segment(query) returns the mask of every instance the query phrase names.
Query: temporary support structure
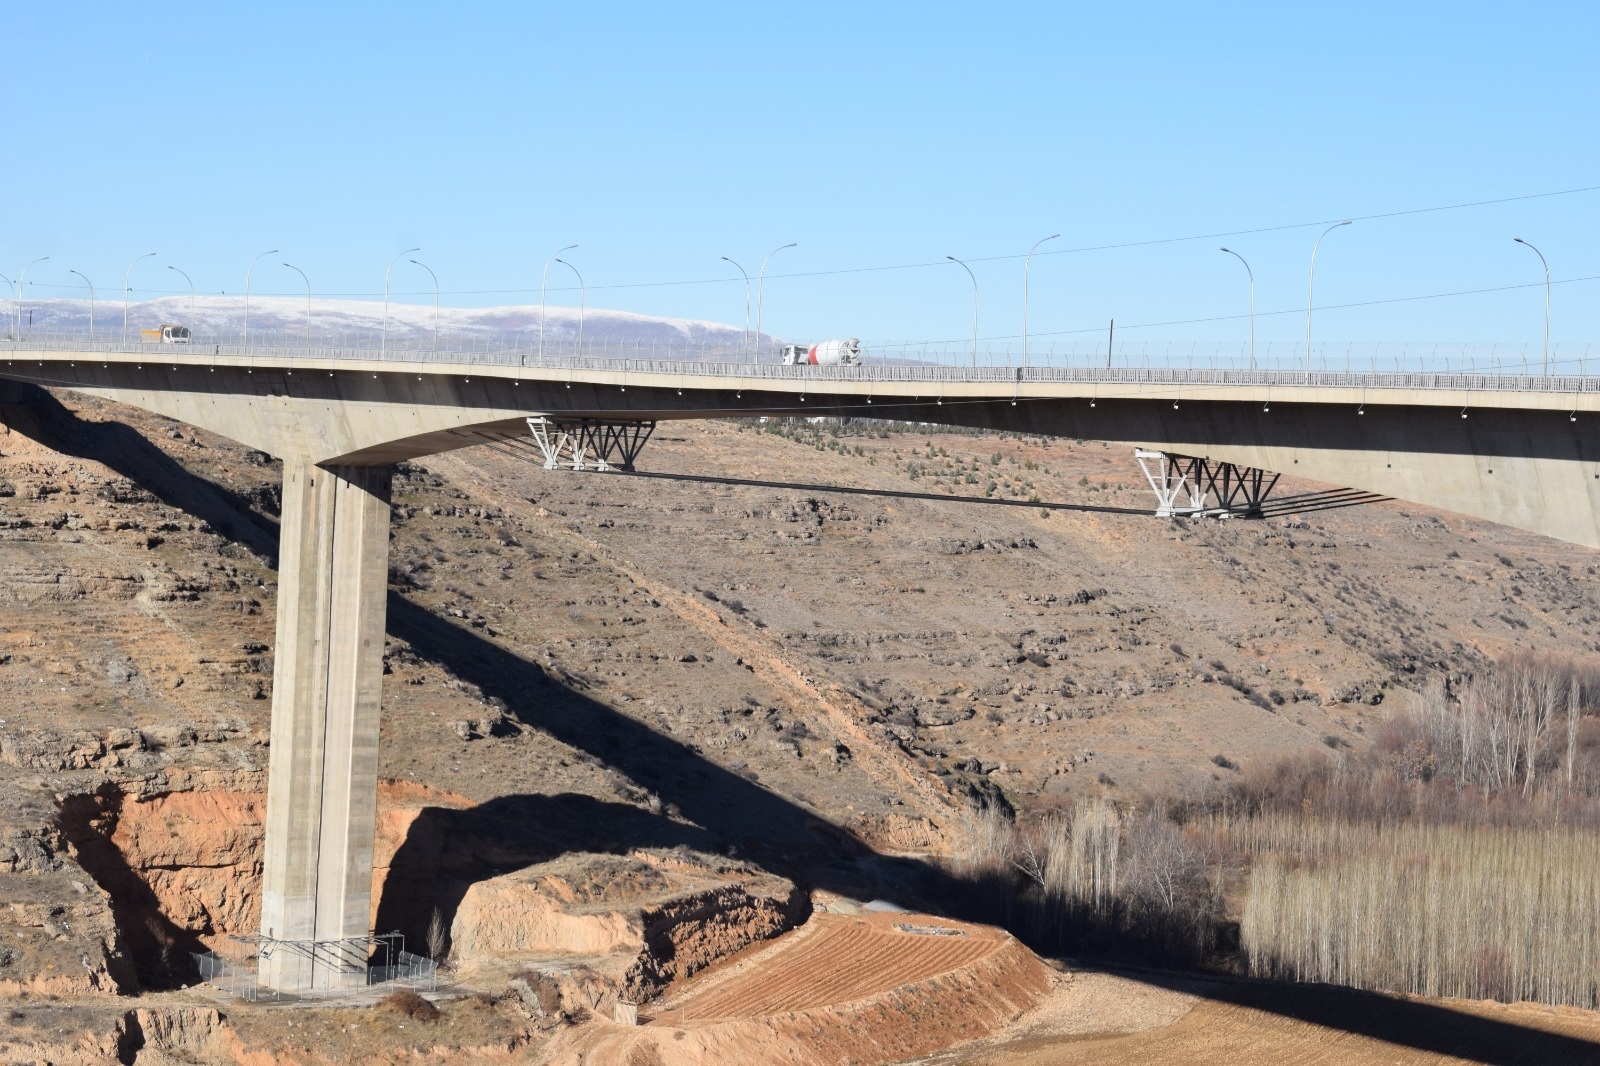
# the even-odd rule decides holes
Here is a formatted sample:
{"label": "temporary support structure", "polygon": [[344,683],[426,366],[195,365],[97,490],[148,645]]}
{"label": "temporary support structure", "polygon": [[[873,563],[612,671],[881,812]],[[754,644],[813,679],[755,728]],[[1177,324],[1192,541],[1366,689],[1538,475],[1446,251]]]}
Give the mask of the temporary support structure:
{"label": "temporary support structure", "polygon": [[530,433],[544,459],[543,465],[546,469],[569,468],[575,470],[633,470],[635,460],[656,426],[654,421],[606,421],[584,418],[573,420],[552,418],[547,416],[531,416],[526,419]]}
{"label": "temporary support structure", "polygon": [[1280,474],[1249,467],[1240,467],[1232,463],[1137,448],[1135,455],[1157,499],[1156,517],[1172,517],[1177,515],[1263,518],[1263,504],[1277,484]]}

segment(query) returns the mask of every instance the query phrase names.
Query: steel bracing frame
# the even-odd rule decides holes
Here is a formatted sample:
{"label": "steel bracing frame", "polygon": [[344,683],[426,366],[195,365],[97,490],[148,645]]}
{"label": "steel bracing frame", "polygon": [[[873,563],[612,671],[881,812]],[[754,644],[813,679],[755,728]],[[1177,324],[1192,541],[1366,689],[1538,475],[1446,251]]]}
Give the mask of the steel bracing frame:
{"label": "steel bracing frame", "polygon": [[1163,452],[1136,448],[1135,456],[1157,499],[1156,517],[1171,517],[1177,514],[1191,514],[1199,512],[1204,507],[1204,493],[1189,481],[1188,475],[1181,467],[1184,458]]}
{"label": "steel bracing frame", "polygon": [[1280,474],[1251,467],[1241,467],[1229,462],[1214,462],[1205,458],[1185,458],[1180,460],[1189,464],[1188,474],[1192,481],[1201,487],[1203,497],[1208,495],[1215,501],[1214,508],[1217,512],[1238,517],[1259,518],[1263,516],[1263,506],[1279,480]]}
{"label": "steel bracing frame", "polygon": [[1390,497],[1355,489],[1337,488],[1268,499],[1280,480],[1279,473],[1209,459],[1137,448],[1135,455],[1157,499],[1156,517],[1229,517],[1262,518],[1319,511],[1387,501]]}
{"label": "steel bracing frame", "polygon": [[530,434],[541,455],[545,469],[569,468],[575,470],[633,470],[636,458],[655,429],[655,421],[632,420],[560,419],[543,416],[532,416],[526,419]]}
{"label": "steel bracing frame", "polygon": [[1135,456],[1157,498],[1156,516],[1263,517],[1265,502],[1279,480],[1280,474],[1201,457],[1184,456],[1165,452],[1136,449]]}

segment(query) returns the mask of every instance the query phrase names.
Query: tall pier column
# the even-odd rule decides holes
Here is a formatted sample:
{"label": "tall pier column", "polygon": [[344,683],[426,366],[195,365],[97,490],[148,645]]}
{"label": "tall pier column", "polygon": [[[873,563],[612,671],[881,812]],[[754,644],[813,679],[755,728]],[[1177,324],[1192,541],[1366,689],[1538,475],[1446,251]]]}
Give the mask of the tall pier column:
{"label": "tall pier column", "polygon": [[261,918],[264,954],[260,982],[285,993],[364,983],[368,950],[352,940],[369,934],[389,530],[391,467],[320,466],[286,462],[283,477],[278,605]]}

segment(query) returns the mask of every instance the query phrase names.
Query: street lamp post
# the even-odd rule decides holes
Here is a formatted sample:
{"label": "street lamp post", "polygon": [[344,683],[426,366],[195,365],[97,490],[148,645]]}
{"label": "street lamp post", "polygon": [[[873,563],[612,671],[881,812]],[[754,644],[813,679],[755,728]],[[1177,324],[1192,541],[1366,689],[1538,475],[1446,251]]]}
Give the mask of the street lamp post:
{"label": "street lamp post", "polygon": [[577,355],[581,358],[583,351],[583,344],[585,317],[586,289],[582,275],[569,261],[558,259],[554,261],[564,264],[575,273],[580,283],[580,318],[577,345]]}
{"label": "street lamp post", "polygon": [[428,272],[433,281],[435,292],[435,312],[433,320],[433,352],[438,353],[439,288],[437,277],[426,264],[412,258],[409,262],[420,267]]}
{"label": "street lamp post", "polygon": [[978,323],[979,297],[978,284],[975,276],[968,265],[963,261],[953,256],[947,255],[947,259],[958,264],[968,273],[973,285],[973,335],[972,364],[975,368],[977,364],[978,340]]}
{"label": "street lamp post", "polygon": [[399,258],[421,250],[421,247],[413,247],[396,254],[389,262],[385,274],[385,287],[384,310],[382,336],[380,344],[380,355],[385,354],[389,317],[390,276],[394,264]]}
{"label": "street lamp post", "polygon": [[312,299],[311,288],[308,277],[302,269],[284,261],[283,266],[295,271],[302,277],[306,290],[306,316],[305,345],[308,349],[311,345]]}
{"label": "street lamp post", "polygon": [[1042,239],[1035,243],[1025,260],[1022,326],[1022,361],[1024,366],[1029,366],[1028,331],[1029,269],[1031,265],[1031,257],[1040,245],[1051,240],[1057,239],[1062,235],[1058,233]]}
{"label": "street lamp post", "polygon": [[4,275],[0,275],[0,280],[4,280],[7,284],[12,293],[13,311],[8,317],[8,340],[9,338],[10,330],[9,326],[15,315],[16,291],[15,283]]}
{"label": "street lamp post", "polygon": [[750,284],[747,273],[742,266],[727,256],[722,256],[721,259],[730,263],[740,270],[744,280],[746,291],[744,330],[741,357],[748,358],[749,354],[750,297]]}
{"label": "street lamp post", "polygon": [[45,261],[50,257],[46,256],[36,258],[25,265],[19,275],[17,286],[16,312],[17,320],[16,334],[19,342],[22,338],[22,304],[25,291],[24,287],[26,274],[29,268],[38,262]]}
{"label": "street lamp post", "polygon": [[758,363],[763,345],[763,337],[761,325],[764,289],[764,274],[769,260],[780,251],[797,246],[797,242],[791,242],[773,250],[763,261],[758,274],[757,301],[756,358]]}
{"label": "street lamp post", "polygon": [[122,333],[122,346],[126,349],[128,333],[127,327],[129,294],[130,292],[131,272],[134,266],[144,258],[153,257],[158,253],[152,252],[137,257],[130,263],[125,274]]}
{"label": "street lamp post", "polygon": [[1544,268],[1545,276],[1545,308],[1544,331],[1544,374],[1548,377],[1549,371],[1550,295],[1550,273],[1547,261],[1540,251],[1530,243],[1519,237],[1515,237],[1514,241],[1528,247],[1538,255]]}
{"label": "street lamp post", "polygon": [[1350,220],[1345,220],[1328,227],[1319,237],[1313,248],[1308,275],[1308,291],[1305,368],[1308,379],[1311,369],[1311,349],[1312,296],[1314,289],[1314,270],[1317,252],[1323,239],[1335,229],[1352,224]]}
{"label": "street lamp post", "polygon": [[195,299],[195,291],[192,279],[182,270],[172,265],[168,265],[168,269],[180,273],[184,278],[190,288],[191,298],[189,309],[189,316],[192,321],[194,319]]}
{"label": "street lamp post", "polygon": [[1235,256],[1244,265],[1249,278],[1250,290],[1249,339],[1249,368],[1253,370],[1255,366],[1255,333],[1254,329],[1255,311],[1255,290],[1252,270],[1242,255],[1223,246],[1220,251]]}
{"label": "street lamp post", "polygon": [[557,249],[547,260],[541,275],[541,309],[539,339],[539,355],[542,363],[545,352],[545,338],[547,277],[550,265],[554,262],[558,261],[558,257],[565,252],[575,249],[580,245],[574,244]]}
{"label": "street lamp post", "polygon": [[89,338],[91,345],[94,339],[94,324],[95,292],[91,281],[82,272],[69,268],[69,273],[74,273],[84,280],[89,289],[90,297]]}
{"label": "street lamp post", "polygon": [[244,305],[242,346],[248,346],[248,331],[251,279],[254,267],[261,257],[272,254],[277,254],[279,250],[273,249],[261,253],[252,260],[247,271]]}

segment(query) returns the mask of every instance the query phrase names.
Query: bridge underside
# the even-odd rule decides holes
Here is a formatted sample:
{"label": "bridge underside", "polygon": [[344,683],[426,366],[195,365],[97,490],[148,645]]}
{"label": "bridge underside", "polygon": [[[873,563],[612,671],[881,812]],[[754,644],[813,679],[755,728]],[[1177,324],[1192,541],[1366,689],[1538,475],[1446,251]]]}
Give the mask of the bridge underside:
{"label": "bridge underside", "polygon": [[[1049,394],[1007,383],[949,392],[953,386],[901,381],[707,381],[691,376],[487,368],[325,364],[288,367],[161,353],[162,363],[84,353],[39,353],[0,365],[0,377],[78,391],[143,408],[242,442],[284,459],[280,585],[262,922],[272,940],[334,945],[356,943],[368,934],[391,468],[398,461],[509,437],[529,438],[529,416],[543,416],[547,427],[632,423],[631,436],[606,444],[630,463],[644,425],[662,420],[766,415],[877,418],[1106,441],[1320,481],[1487,519],[1595,548],[1600,542],[1600,401],[1586,394],[1584,409],[1556,408],[1551,399],[1486,406],[1409,393],[1358,401],[1353,391],[1230,388],[1200,395],[1066,383]],[[355,954],[311,950],[263,967],[265,981],[290,992],[359,980],[367,963]],[[551,463],[580,461],[548,440]]]}
{"label": "bridge underside", "polygon": [[[1386,406],[1339,406],[1274,402],[1269,409],[1250,401],[1181,401],[1142,399],[1055,399],[1024,402],[876,402],[776,404],[773,398],[746,393],[738,412],[752,415],[880,418],[1109,442],[1207,460],[1213,465],[1298,477],[1477,517],[1593,548],[1600,544],[1600,416],[1486,407]],[[626,410],[579,409],[573,417],[670,419],[731,416],[729,408],[655,409],[642,406]],[[519,419],[454,429],[445,438],[404,443],[461,447],[505,434],[527,436]]]}
{"label": "bridge underside", "polygon": [[1454,394],[1408,390],[1246,387],[1207,390],[1063,383],[1026,388],[1005,383],[962,387],[947,383],[848,381],[716,381],[713,387],[692,375],[636,375],[591,371],[582,380],[570,372],[497,367],[480,370],[272,368],[53,358],[0,366],[0,375],[87,392],[143,407],[294,461],[380,466],[505,436],[528,437],[527,415],[545,415],[570,424],[588,420],[647,422],[746,415],[870,417],[1109,441],[1311,479],[1467,514],[1591,547],[1600,547],[1600,395]]}

